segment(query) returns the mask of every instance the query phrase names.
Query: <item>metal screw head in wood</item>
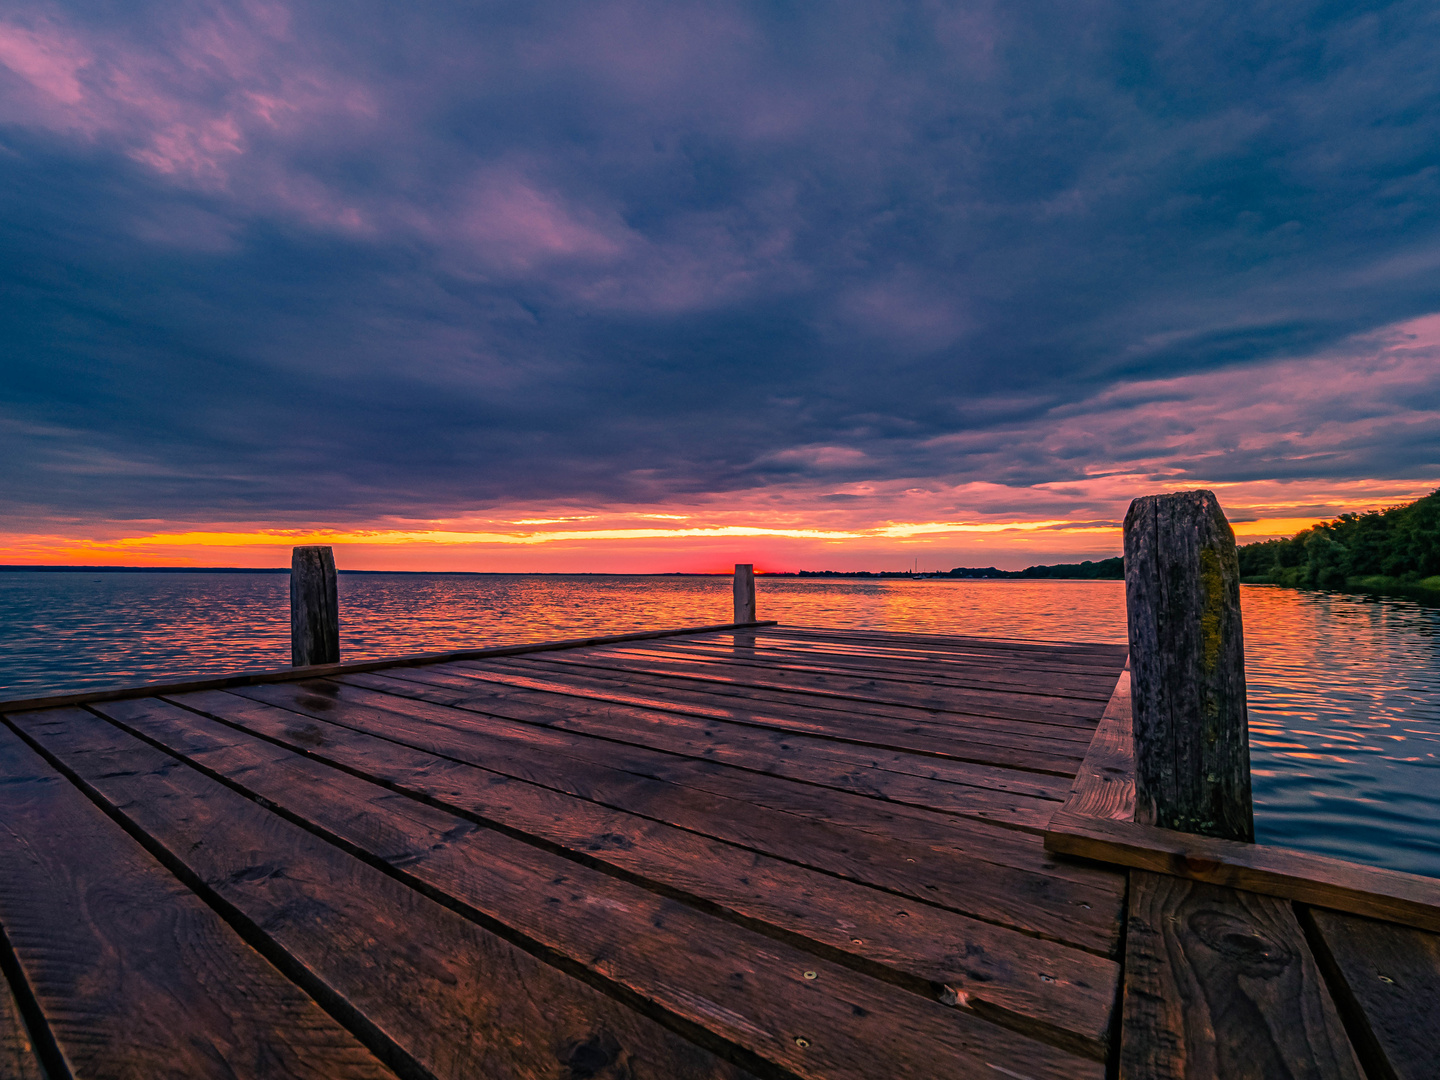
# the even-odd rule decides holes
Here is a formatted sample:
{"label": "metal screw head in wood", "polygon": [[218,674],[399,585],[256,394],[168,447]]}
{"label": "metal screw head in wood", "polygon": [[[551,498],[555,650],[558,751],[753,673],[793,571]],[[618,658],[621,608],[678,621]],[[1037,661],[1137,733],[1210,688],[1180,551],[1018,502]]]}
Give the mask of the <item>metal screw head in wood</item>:
{"label": "metal screw head in wood", "polygon": [[1125,581],[1131,664],[1137,822],[1192,833],[1248,842],[1254,838],[1238,564],[1234,535],[1214,494],[1204,490],[1143,497],[1132,502],[1124,524]]}
{"label": "metal screw head in wood", "polygon": [[747,623],[756,621],[756,600],[753,564],[736,564],[734,572],[734,623]]}
{"label": "metal screw head in wood", "polygon": [[338,601],[336,571],[332,549],[328,546],[301,546],[293,548],[290,584],[292,651],[292,665],[298,666],[339,663]]}

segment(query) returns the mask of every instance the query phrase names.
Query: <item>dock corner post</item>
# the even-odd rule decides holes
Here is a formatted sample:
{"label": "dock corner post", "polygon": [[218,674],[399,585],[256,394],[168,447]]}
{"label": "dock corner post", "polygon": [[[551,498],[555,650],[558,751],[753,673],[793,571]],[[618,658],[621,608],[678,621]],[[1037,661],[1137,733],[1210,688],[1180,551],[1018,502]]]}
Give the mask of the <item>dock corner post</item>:
{"label": "dock corner post", "polygon": [[734,595],[734,623],[751,623],[756,621],[756,599],[753,564],[735,564],[733,589]]}
{"label": "dock corner post", "polygon": [[1254,839],[1238,562],[1234,535],[1214,493],[1205,490],[1141,497],[1131,504],[1124,523],[1125,580],[1132,686],[1137,821],[1179,831],[1243,841]]}
{"label": "dock corner post", "polygon": [[292,666],[298,666],[339,663],[339,621],[336,571],[332,548],[328,546],[298,546],[293,549],[290,581]]}

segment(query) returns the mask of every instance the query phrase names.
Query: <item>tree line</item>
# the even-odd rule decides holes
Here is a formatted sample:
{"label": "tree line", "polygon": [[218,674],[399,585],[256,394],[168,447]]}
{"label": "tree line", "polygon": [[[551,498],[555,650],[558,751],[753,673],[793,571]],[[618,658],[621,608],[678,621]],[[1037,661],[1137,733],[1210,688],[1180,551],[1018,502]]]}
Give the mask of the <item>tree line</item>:
{"label": "tree line", "polygon": [[[1426,497],[1409,504],[1361,513],[1349,513],[1309,528],[1289,538],[1252,543],[1238,547],[1240,573],[1245,582],[1316,588],[1417,586],[1440,592],[1440,488]],[[1124,575],[1123,557],[1072,564],[1039,565],[1012,572],[989,567],[952,569],[947,576],[985,579],[1026,578],[1121,579]]]}
{"label": "tree line", "polygon": [[1429,579],[1440,576],[1440,489],[1413,503],[1369,512],[1344,514],[1332,521],[1320,523],[1289,538],[1243,545],[1238,551],[1242,579],[1299,587],[1332,588],[1394,584],[1431,586]]}

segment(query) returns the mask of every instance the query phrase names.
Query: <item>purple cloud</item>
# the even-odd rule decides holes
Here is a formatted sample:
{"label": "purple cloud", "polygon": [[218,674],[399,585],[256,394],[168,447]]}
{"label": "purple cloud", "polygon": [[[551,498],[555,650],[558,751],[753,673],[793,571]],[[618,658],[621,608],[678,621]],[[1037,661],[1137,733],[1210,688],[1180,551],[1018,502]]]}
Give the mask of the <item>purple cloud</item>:
{"label": "purple cloud", "polygon": [[814,482],[1046,485],[1129,470],[1212,481],[1436,476],[1434,355],[1383,343],[1440,309],[1440,174],[1428,153],[1440,137],[1440,25],[1420,3],[1344,11],[1301,1],[1243,13],[1181,5],[832,4],[809,13],[746,3],[335,4],[151,3],[92,9],[20,1],[0,21],[0,142],[7,376],[0,398],[0,468],[17,514],[133,515],[322,514],[340,519],[550,499],[659,501]]}

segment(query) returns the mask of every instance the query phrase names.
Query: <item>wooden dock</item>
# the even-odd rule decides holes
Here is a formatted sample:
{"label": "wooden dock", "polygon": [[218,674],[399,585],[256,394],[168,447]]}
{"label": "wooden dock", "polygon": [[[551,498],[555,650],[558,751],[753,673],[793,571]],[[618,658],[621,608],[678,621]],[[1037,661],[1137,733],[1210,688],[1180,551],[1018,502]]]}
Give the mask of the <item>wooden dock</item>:
{"label": "wooden dock", "polygon": [[0,1078],[264,1077],[763,1078],[1423,1078],[1440,1070],[1440,882],[1135,825],[1125,647],[752,625],[273,672],[0,705],[0,1024]]}

